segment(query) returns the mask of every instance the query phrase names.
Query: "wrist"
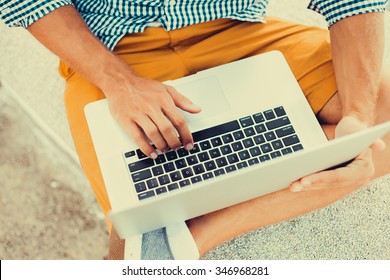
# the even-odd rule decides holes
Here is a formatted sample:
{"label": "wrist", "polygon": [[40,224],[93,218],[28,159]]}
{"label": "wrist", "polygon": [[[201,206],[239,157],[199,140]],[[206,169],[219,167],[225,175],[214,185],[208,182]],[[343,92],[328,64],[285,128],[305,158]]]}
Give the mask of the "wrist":
{"label": "wrist", "polygon": [[100,71],[96,72],[95,83],[104,93],[108,98],[110,94],[114,94],[122,91],[117,88],[132,87],[135,82],[137,76],[127,64],[120,58],[113,54],[109,54],[111,55],[99,66]]}
{"label": "wrist", "polygon": [[355,88],[353,91],[347,92],[344,90],[344,94],[341,95],[342,107],[342,117],[352,117],[359,121],[367,126],[372,126],[375,120],[375,113],[377,100],[377,96],[378,88],[373,86],[371,87],[366,87],[363,92]]}
{"label": "wrist", "polygon": [[373,125],[375,120],[374,119],[374,110],[344,110],[342,117],[343,119],[347,118],[348,119],[353,119],[358,122],[359,122],[366,127],[369,127]]}

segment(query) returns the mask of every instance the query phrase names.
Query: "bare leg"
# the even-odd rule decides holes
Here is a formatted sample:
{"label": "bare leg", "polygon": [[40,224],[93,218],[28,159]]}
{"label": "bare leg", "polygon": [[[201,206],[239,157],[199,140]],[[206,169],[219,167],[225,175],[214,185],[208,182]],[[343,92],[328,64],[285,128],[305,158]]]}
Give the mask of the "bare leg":
{"label": "bare leg", "polygon": [[[352,185],[348,187],[331,191],[327,190],[320,190],[294,193],[286,189],[202,216],[188,221],[189,228],[198,246],[201,255],[223,242],[246,232],[290,219],[299,215],[305,214],[328,205],[342,198],[361,186],[359,185]],[[336,94],[328,103],[320,113],[319,117],[322,123],[324,123],[323,128],[329,139],[333,138],[335,125],[341,119],[341,108],[338,96]],[[377,108],[377,124],[390,119],[390,78],[389,71],[384,76]],[[390,134],[384,138],[387,146],[385,151],[377,152],[374,156],[376,170],[375,177],[390,173]]]}

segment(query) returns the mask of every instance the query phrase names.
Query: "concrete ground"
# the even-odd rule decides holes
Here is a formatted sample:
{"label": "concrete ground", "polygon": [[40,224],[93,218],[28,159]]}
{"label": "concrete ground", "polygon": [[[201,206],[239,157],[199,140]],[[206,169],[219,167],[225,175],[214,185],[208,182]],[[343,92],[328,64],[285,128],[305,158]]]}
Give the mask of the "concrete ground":
{"label": "concrete ground", "polygon": [[[107,252],[107,235],[103,218],[79,166],[74,159],[75,154],[64,111],[62,94],[64,85],[56,70],[58,59],[39,44],[25,30],[8,28],[0,24],[0,121],[0,259],[104,259]],[[386,176],[370,183],[348,197],[330,206],[307,215],[243,235],[225,243],[206,255],[204,259],[390,259],[390,176]],[[304,23],[326,26],[321,16],[305,9],[308,0],[280,0],[271,2],[268,13]],[[387,36],[386,65],[390,67],[389,36]],[[387,35],[390,28],[390,14],[386,12]]]}
{"label": "concrete ground", "polygon": [[107,253],[107,236],[104,218],[87,185],[86,181],[78,165],[74,162],[53,142],[15,101],[4,88],[0,88],[0,202],[1,206],[0,215],[0,259],[103,259]]}

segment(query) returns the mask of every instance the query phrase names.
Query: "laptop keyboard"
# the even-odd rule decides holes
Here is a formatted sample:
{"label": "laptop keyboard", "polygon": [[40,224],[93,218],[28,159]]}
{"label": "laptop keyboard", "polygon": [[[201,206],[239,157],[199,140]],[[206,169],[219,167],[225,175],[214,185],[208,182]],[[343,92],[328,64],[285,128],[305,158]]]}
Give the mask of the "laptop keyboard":
{"label": "laptop keyboard", "polygon": [[182,147],[176,150],[172,150],[160,155],[154,160],[150,159],[139,150],[125,152],[123,157],[128,158],[138,157],[137,161],[128,164],[129,171],[137,193],[140,200],[183,188],[191,187],[191,185],[254,165],[304,149],[282,106],[261,112],[196,132],[192,134],[195,144],[193,150],[187,151]]}

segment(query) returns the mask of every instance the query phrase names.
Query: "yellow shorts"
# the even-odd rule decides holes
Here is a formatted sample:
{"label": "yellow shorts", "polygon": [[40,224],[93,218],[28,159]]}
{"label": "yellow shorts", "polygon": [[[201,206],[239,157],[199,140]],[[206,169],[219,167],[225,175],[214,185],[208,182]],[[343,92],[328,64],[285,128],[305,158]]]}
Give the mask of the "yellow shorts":
{"label": "yellow shorts", "polygon": [[[309,27],[273,18],[267,18],[267,24],[245,22],[223,19],[199,24],[168,32],[161,28],[147,28],[143,33],[133,34],[124,37],[117,45],[114,52],[126,61],[139,75],[162,81],[178,78],[205,69],[246,57],[274,50],[279,50],[284,54],[294,74],[305,94],[314,112],[318,113],[325,104],[337,91],[331,56],[328,31],[315,27]],[[61,62],[60,67],[60,73],[66,80],[65,101],[70,128],[81,164],[94,191],[98,202],[106,214],[110,209],[110,205],[89,132],[83,110],[87,103],[104,98],[104,94],[95,86]]]}

